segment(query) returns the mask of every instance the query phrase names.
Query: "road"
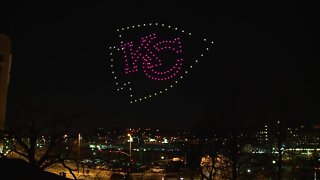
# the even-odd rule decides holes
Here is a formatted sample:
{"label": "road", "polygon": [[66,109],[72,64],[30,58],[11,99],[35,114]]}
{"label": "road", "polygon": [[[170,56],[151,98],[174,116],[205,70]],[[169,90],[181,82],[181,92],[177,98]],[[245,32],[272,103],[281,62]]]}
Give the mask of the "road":
{"label": "road", "polygon": [[[88,168],[83,168],[85,169],[80,168],[80,171],[73,171],[75,175],[78,179],[84,179],[88,180],[99,179],[104,180],[117,179],[125,174],[122,172],[113,172],[109,170],[102,169]],[[147,172],[143,173],[132,173],[131,176],[133,180],[180,180],[180,178],[183,178],[183,180],[189,180],[191,176],[189,173],[158,173]],[[70,172],[60,164],[57,164],[47,169],[48,172],[53,172],[51,173],[59,174],[62,172],[64,172],[67,178],[74,179]],[[69,164],[67,165],[73,169],[76,169],[76,166],[73,164]],[[113,178],[112,174],[118,174],[117,178]],[[193,178],[194,179],[201,179],[197,176]]]}

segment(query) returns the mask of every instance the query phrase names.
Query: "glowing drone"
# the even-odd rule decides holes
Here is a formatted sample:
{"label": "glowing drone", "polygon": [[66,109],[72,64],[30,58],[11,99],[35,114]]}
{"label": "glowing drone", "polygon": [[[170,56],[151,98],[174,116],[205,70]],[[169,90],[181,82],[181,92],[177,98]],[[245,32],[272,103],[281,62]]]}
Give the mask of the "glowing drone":
{"label": "glowing drone", "polygon": [[194,38],[191,33],[181,29],[164,24],[156,23],[150,23],[148,24],[140,24],[117,29],[119,40],[118,45],[109,47],[110,66],[111,72],[115,81],[114,84],[117,91],[123,91],[127,90],[131,104],[142,101],[166,92],[180,82],[189,72],[210,49],[214,42],[199,38]]}

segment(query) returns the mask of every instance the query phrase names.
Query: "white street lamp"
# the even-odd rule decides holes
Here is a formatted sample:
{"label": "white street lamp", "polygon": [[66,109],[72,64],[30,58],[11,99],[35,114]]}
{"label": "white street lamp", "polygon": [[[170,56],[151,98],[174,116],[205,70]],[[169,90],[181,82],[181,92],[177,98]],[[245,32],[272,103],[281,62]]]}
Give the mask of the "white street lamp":
{"label": "white street lamp", "polygon": [[129,154],[131,159],[131,148],[132,150],[131,146],[131,142],[133,142],[133,140],[131,134],[128,134],[129,138],[129,151],[130,153]]}
{"label": "white street lamp", "polygon": [[77,150],[77,159],[78,163],[77,162],[78,175],[80,172],[78,164],[80,162],[80,148],[81,144],[80,146],[81,140],[81,135],[82,134],[78,133],[78,142],[77,147],[78,145]]}
{"label": "white street lamp", "polygon": [[80,146],[81,140],[81,135],[82,134],[78,133],[78,147],[77,151],[78,149],[77,153],[78,157],[78,161],[80,161],[80,148],[81,144]]}

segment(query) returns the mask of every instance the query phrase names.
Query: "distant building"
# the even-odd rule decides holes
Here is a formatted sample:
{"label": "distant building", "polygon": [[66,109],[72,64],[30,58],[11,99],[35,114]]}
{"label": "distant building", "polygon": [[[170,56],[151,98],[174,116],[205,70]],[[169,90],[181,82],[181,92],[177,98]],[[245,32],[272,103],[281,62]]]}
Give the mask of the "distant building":
{"label": "distant building", "polygon": [[4,129],[5,125],[6,104],[7,94],[7,90],[9,82],[10,75],[11,59],[11,41],[9,37],[5,35],[0,33],[0,129]]}
{"label": "distant building", "polygon": [[268,133],[268,127],[269,126],[265,125],[263,130],[255,132],[253,135],[253,136],[256,140],[256,142],[260,145],[265,145],[267,144],[269,140]]}

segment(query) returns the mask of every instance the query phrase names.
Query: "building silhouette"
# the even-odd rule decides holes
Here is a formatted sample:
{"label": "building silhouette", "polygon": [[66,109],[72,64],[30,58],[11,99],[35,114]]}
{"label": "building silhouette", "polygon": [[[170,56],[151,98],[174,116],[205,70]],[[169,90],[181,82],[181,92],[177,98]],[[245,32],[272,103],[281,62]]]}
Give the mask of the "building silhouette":
{"label": "building silhouette", "polygon": [[12,57],[11,52],[11,41],[9,37],[4,34],[0,33],[0,129],[4,129],[5,125],[6,106],[7,92],[9,81],[10,76],[11,58]]}

